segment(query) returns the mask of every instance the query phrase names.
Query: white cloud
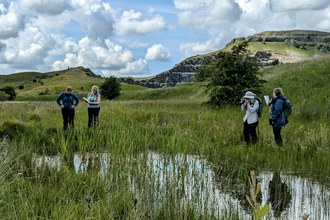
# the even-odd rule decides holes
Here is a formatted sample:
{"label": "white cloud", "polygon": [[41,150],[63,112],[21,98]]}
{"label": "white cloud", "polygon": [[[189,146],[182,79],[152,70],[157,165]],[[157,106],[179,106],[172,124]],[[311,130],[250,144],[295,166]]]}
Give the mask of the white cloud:
{"label": "white cloud", "polygon": [[272,11],[276,12],[283,11],[289,11],[308,10],[316,10],[323,9],[330,5],[330,4],[329,0],[298,0],[300,1],[294,0],[269,0],[270,7]]}
{"label": "white cloud", "polygon": [[190,26],[196,29],[209,29],[210,27],[219,26],[228,23],[232,23],[238,21],[242,13],[241,9],[237,3],[233,0],[225,0],[219,1],[215,0],[203,1],[195,0],[189,6],[188,1],[180,0],[175,0],[174,2],[177,8],[181,11],[178,15],[179,23],[182,26]]}
{"label": "white cloud", "polygon": [[181,43],[180,46],[180,52],[186,56],[189,57],[189,56],[193,56],[199,54],[203,54],[221,49],[220,47],[222,42],[222,37],[224,36],[218,36],[218,37],[211,39],[205,42],[193,42]]}
{"label": "white cloud", "polygon": [[147,60],[156,60],[165,62],[169,62],[171,59],[171,54],[169,49],[160,44],[157,44],[147,49],[147,52],[145,58]]}
{"label": "white cloud", "polygon": [[56,15],[60,14],[66,10],[71,10],[71,6],[69,2],[66,0],[55,0],[57,1],[51,0],[19,0],[19,2],[22,8],[26,11],[33,12],[31,13],[38,14]]}
{"label": "white cloud", "polygon": [[43,65],[45,60],[48,56],[48,51],[55,47],[56,43],[52,36],[48,34],[41,32],[37,27],[28,26],[25,30],[20,32],[18,38],[12,38],[3,41],[3,44],[6,44],[6,49],[1,51],[0,52],[0,57],[1,63],[9,64],[12,68],[27,69],[37,69],[38,65]]}
{"label": "white cloud", "polygon": [[24,30],[25,26],[25,15],[20,14],[18,11],[17,5],[13,2],[9,3],[11,4],[5,4],[1,3],[0,6],[0,35],[0,39],[7,39],[13,37],[17,37],[19,32],[19,31]]}
{"label": "white cloud", "polygon": [[129,42],[129,47],[132,48],[146,48],[150,45],[147,43],[135,41],[130,43]]}
{"label": "white cloud", "polygon": [[102,70],[103,75],[108,76],[115,76],[120,77],[127,76],[142,77],[150,74],[151,70],[150,70],[146,61],[142,59],[138,59],[138,60],[131,62],[128,63],[123,67],[121,69],[115,70],[107,69],[109,70]]}
{"label": "white cloud", "polygon": [[[56,70],[64,69],[68,67],[82,66],[87,67],[93,69],[101,69],[104,75],[111,75],[134,74],[149,74],[150,71],[146,62],[141,60],[136,61],[132,53],[128,50],[123,48],[119,45],[113,43],[107,40],[103,43],[93,41],[87,38],[82,38],[84,39],[80,40],[78,46],[73,43],[69,43],[63,50],[68,49],[68,53],[63,61],[58,60],[53,63],[53,69]],[[79,49],[76,53],[71,53],[72,49],[76,50]]]}
{"label": "white cloud", "polygon": [[101,1],[97,0],[87,0],[83,1],[79,0],[72,0],[75,12],[71,15],[73,19],[79,22],[81,26],[87,33],[88,38],[92,40],[99,40],[103,41],[112,35],[114,28],[113,28],[116,11],[111,7],[109,3],[105,3]]}
{"label": "white cloud", "polygon": [[119,35],[134,34],[143,35],[153,33],[161,30],[165,30],[169,28],[170,27],[167,27],[163,17],[159,15],[152,16],[151,14],[148,18],[148,16],[143,16],[141,12],[136,12],[133,10],[129,10],[131,11],[124,11],[121,17],[116,21],[115,26],[116,33]]}

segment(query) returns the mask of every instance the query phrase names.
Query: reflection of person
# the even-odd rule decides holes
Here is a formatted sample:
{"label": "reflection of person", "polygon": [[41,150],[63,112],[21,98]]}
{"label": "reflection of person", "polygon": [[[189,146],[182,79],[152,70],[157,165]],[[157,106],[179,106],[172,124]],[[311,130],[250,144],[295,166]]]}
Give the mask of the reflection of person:
{"label": "reflection of person", "polygon": [[244,102],[242,99],[241,106],[242,111],[246,110],[246,114],[243,118],[244,125],[243,130],[244,137],[246,144],[250,144],[250,137],[251,135],[252,143],[256,143],[257,139],[256,130],[256,128],[258,124],[258,116],[257,111],[259,107],[259,103],[255,100],[255,96],[254,95],[251,91],[246,91],[244,98],[243,96]]}
{"label": "reflection of person", "polygon": [[61,107],[62,114],[63,120],[63,129],[66,131],[69,123],[73,129],[74,125],[74,120],[75,112],[75,108],[79,103],[79,99],[72,91],[72,86],[71,88],[70,86],[66,88],[66,91],[61,93],[56,99],[57,104]]}
{"label": "reflection of person", "polygon": [[88,105],[88,127],[91,127],[93,122],[93,126],[96,127],[97,127],[99,120],[100,104],[101,100],[101,96],[98,90],[98,87],[94,85],[92,88],[90,93],[88,93],[87,99],[89,100]]}
{"label": "reflection of person", "polygon": [[283,95],[281,88],[275,88],[273,92],[273,94],[274,98],[270,101],[271,107],[271,123],[273,127],[273,132],[276,144],[279,146],[282,146],[282,142],[281,131],[282,127],[288,122],[287,118],[283,111],[285,106],[284,100],[287,98]]}
{"label": "reflection of person", "polygon": [[278,218],[285,209],[287,208],[291,201],[292,197],[287,184],[282,181],[279,171],[275,171],[273,175],[272,179],[269,183],[269,198],[267,202],[271,202],[271,208],[272,208],[274,212],[274,216]]}

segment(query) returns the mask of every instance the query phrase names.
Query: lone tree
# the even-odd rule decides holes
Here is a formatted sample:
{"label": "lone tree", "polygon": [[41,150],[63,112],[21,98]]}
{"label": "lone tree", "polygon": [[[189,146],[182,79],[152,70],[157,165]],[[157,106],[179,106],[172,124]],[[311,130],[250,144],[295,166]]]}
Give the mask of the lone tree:
{"label": "lone tree", "polygon": [[195,81],[206,82],[206,91],[209,97],[208,104],[216,106],[220,106],[226,104],[236,104],[241,100],[242,96],[248,89],[256,93],[260,93],[261,91],[262,84],[266,82],[258,77],[261,65],[257,62],[255,58],[249,56],[249,52],[247,49],[248,43],[245,41],[231,48],[232,52],[219,52],[214,58],[207,60],[201,68],[195,75]]}
{"label": "lone tree", "polygon": [[100,91],[103,97],[106,99],[112,100],[113,99],[120,95],[121,87],[121,86],[116,77],[112,76],[106,78],[105,82],[100,86]]}
{"label": "lone tree", "polygon": [[15,99],[16,95],[17,95],[15,91],[15,88],[11,86],[7,86],[0,88],[0,92],[1,91],[5,93],[8,95],[9,95],[9,96],[8,100],[10,101]]}

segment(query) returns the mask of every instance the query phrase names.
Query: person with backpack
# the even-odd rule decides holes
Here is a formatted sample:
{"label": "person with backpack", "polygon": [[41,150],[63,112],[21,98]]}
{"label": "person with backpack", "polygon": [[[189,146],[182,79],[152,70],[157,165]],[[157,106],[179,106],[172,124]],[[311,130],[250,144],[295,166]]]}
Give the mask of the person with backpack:
{"label": "person with backpack", "polygon": [[285,104],[287,99],[284,95],[281,88],[275,88],[273,92],[273,96],[274,96],[271,101],[269,101],[270,106],[271,104],[271,118],[270,116],[272,127],[273,127],[273,131],[275,142],[278,146],[282,146],[282,142],[281,131],[282,127],[286,125],[288,122],[288,118],[284,111],[286,106]]}
{"label": "person with backpack", "polygon": [[242,101],[240,102],[242,111],[246,111],[246,113],[244,117],[243,118],[243,122],[244,124],[243,129],[244,139],[247,145],[251,144],[251,139],[253,144],[257,142],[257,137],[256,130],[258,123],[258,116],[259,102],[255,97],[255,96],[251,91],[247,91],[244,96]]}
{"label": "person with backpack", "polygon": [[94,127],[97,127],[99,122],[99,116],[100,108],[101,96],[99,92],[98,87],[94,85],[93,87],[92,85],[91,92],[87,94],[87,99],[84,97],[85,102],[88,103],[88,127],[90,128],[92,125],[92,123]]}
{"label": "person with backpack", "polygon": [[69,85],[66,89],[66,91],[61,93],[56,99],[57,104],[61,107],[62,116],[63,120],[63,130],[67,130],[69,123],[71,126],[71,128],[74,128],[74,124],[75,108],[79,103],[79,99],[72,91],[72,87],[70,86]]}

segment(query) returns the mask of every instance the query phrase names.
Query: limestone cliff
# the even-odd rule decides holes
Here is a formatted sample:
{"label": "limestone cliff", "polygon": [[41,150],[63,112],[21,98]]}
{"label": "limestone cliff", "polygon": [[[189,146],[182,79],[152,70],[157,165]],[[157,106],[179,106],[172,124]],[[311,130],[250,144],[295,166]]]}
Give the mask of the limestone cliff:
{"label": "limestone cliff", "polygon": [[[244,41],[256,43],[260,43],[259,48],[264,48],[258,50],[250,51],[252,56],[255,56],[260,63],[265,67],[272,65],[276,62],[276,64],[297,62],[306,59],[310,59],[318,57],[322,54],[330,53],[330,33],[310,30],[293,30],[289,31],[265,31],[251,36],[236,38],[229,42],[223,50],[227,50],[237,43]],[[190,57],[184,60],[172,68],[146,80],[135,81],[135,80],[123,78],[121,79],[123,82],[136,84],[152,88],[159,88],[173,86],[182,82],[192,82],[195,74],[203,64],[205,59],[212,56],[220,51],[220,50],[207,54]],[[278,43],[287,49],[289,47],[293,48],[292,52],[286,54],[272,50],[268,43]],[[296,52],[297,51],[314,51],[318,52],[309,57],[303,56]]]}

